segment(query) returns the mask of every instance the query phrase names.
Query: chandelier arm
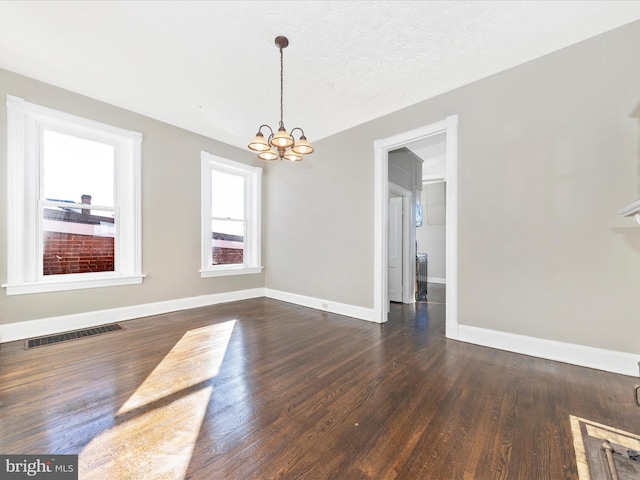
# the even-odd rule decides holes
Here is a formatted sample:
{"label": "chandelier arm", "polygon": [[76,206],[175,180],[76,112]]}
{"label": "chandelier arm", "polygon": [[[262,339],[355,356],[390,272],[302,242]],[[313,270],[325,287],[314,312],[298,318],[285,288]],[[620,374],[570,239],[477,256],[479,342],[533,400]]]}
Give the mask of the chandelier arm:
{"label": "chandelier arm", "polygon": [[269,125],[265,124],[264,124],[260,126],[258,131],[261,132],[262,128],[265,127],[269,129],[271,137],[272,136],[274,135],[273,131]]}
{"label": "chandelier arm", "polygon": [[290,131],[290,134],[293,138],[293,132],[297,130],[300,130],[303,137],[305,135],[303,129],[299,127],[296,127],[294,128]]}

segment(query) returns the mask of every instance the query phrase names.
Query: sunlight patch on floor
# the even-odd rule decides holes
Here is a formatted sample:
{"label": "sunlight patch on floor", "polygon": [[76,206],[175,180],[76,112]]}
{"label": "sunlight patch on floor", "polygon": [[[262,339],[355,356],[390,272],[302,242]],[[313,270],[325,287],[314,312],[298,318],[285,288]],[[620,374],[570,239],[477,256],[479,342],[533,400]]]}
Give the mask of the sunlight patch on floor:
{"label": "sunlight patch on floor", "polygon": [[188,331],[156,367],[153,371],[128,400],[124,404],[117,413],[121,415],[125,413],[163,399],[175,393],[206,381],[218,375],[230,339],[235,325],[235,320]]}
{"label": "sunlight patch on floor", "polygon": [[218,375],[235,325],[235,320],[188,331],[176,344],[117,412],[114,426],[92,439],[79,455],[80,473],[82,479],[159,479],[184,478],[188,468],[213,389],[212,385],[206,385],[207,381]]}

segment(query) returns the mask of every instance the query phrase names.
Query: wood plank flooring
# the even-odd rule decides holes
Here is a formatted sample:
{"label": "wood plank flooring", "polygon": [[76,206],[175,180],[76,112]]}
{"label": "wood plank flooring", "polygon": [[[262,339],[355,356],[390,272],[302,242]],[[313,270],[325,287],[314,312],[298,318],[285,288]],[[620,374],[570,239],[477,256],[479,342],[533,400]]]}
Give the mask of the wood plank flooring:
{"label": "wood plank flooring", "polygon": [[124,331],[24,351],[23,342],[0,344],[0,454],[80,454],[80,479],[262,479],[578,479],[569,420],[569,414],[640,434],[640,411],[632,401],[633,378],[500,351],[444,339],[444,291],[441,285],[430,284],[428,303],[393,305],[389,323],[380,325],[261,298],[123,322]]}

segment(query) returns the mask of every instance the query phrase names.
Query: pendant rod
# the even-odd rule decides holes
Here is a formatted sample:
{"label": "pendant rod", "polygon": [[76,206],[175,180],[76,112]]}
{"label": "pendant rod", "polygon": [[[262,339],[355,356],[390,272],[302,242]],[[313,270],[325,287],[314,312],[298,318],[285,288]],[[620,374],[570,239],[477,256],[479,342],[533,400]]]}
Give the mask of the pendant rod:
{"label": "pendant rod", "polygon": [[280,52],[280,91],[281,89],[280,96],[280,127],[284,127],[283,120],[283,48],[281,47],[279,48]]}

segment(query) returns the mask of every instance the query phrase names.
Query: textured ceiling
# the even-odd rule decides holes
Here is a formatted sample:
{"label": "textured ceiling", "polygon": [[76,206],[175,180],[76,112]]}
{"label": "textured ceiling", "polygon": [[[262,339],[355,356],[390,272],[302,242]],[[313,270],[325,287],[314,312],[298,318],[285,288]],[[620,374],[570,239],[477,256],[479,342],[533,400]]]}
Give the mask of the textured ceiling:
{"label": "textured ceiling", "polygon": [[278,34],[289,36],[290,44],[285,51],[285,126],[302,126],[311,142],[572,44],[640,18],[640,1],[348,1],[260,2],[246,1],[70,1],[0,1],[0,67],[50,83],[244,148],[262,122],[276,128],[279,117],[279,53],[272,40]]}

